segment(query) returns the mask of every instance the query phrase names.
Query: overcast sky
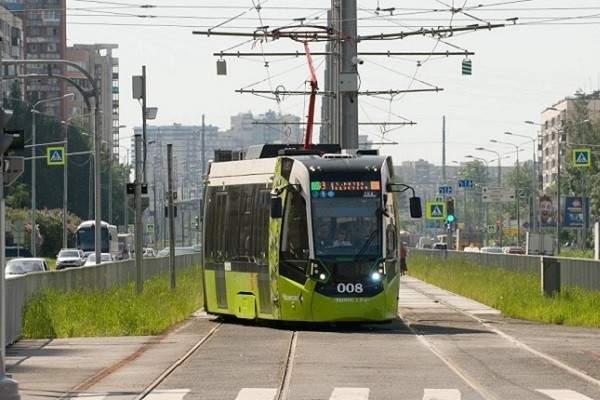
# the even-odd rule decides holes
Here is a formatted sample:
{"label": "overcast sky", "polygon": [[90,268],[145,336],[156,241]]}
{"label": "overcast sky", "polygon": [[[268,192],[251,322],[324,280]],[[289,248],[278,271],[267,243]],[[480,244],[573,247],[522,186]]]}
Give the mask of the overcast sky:
{"label": "overcast sky", "polygon": [[[499,28],[451,35],[443,38],[420,35],[385,41],[359,41],[358,52],[423,52],[470,51],[473,71],[471,76],[461,75],[461,64],[465,56],[361,56],[365,63],[359,66],[361,91],[443,88],[440,92],[423,92],[393,96],[359,96],[359,122],[412,122],[416,125],[387,125],[387,132],[382,125],[361,126],[360,133],[367,133],[374,142],[399,142],[395,145],[377,145],[382,153],[393,155],[395,163],[424,159],[438,165],[442,163],[442,118],[446,117],[446,165],[466,161],[469,154],[492,160],[496,154],[474,150],[483,146],[502,154],[512,152],[514,157],[502,161],[504,166],[515,163],[514,146],[490,143],[491,139],[523,145],[520,160],[531,159],[532,145],[527,139],[505,135],[506,131],[534,138],[539,127],[523,123],[527,120],[539,121],[542,110],[581,90],[587,94],[600,89],[600,4],[597,0],[445,1],[419,0],[358,0],[358,36],[416,31],[422,28],[463,27],[475,24],[507,24]],[[262,25],[270,29],[299,24],[293,19],[306,17],[305,24],[325,26],[327,0],[295,2],[288,0],[164,0],[130,1],[67,0],[67,44],[117,43],[120,69],[120,112],[123,138],[131,136],[134,127],[141,126],[141,104],[132,98],[131,87],[132,76],[141,74],[145,64],[147,77],[147,105],[158,107],[158,118],[148,123],[154,125],[180,124],[200,126],[203,113],[207,124],[229,129],[231,115],[249,111],[257,115],[269,110],[306,116],[309,99],[305,96],[287,96],[275,101],[274,96],[235,93],[240,89],[273,90],[278,87],[296,91],[309,90],[309,73],[302,44],[285,38],[267,42],[235,36],[193,35],[192,31],[252,32]],[[217,76],[215,54],[222,51],[255,52],[257,57],[226,58],[228,75]],[[317,77],[323,90],[324,57],[314,56]],[[262,52],[288,52],[299,51],[300,57],[261,57]],[[324,51],[323,44],[310,43],[310,52]],[[128,138],[120,144],[130,146]],[[510,18],[518,18],[515,25]]]}

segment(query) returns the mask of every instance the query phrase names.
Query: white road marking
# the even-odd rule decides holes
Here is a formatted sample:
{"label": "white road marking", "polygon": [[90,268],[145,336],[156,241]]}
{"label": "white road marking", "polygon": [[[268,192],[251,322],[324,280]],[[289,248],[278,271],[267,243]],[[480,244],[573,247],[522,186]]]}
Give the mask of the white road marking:
{"label": "white road marking", "polygon": [[183,399],[186,394],[190,392],[190,389],[176,389],[174,390],[159,390],[153,391],[146,396],[145,399],[150,400],[179,400]]}
{"label": "white road marking", "polygon": [[461,400],[461,394],[459,390],[455,389],[424,389],[423,400]]}
{"label": "white road marking", "polygon": [[369,396],[369,388],[334,388],[331,397],[330,395],[330,400],[367,400]]}
{"label": "white road marking", "polygon": [[537,391],[550,397],[556,400],[595,400],[571,390],[546,390],[538,389]]}
{"label": "white road marking", "polygon": [[263,388],[245,388],[241,389],[236,398],[236,400],[274,400],[277,394],[277,389]]}

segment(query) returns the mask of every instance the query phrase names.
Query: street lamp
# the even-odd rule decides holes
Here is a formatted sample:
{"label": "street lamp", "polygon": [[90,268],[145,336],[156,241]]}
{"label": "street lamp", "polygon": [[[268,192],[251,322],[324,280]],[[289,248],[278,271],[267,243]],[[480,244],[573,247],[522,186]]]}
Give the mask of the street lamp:
{"label": "street lamp", "polygon": [[68,131],[69,121],[74,118],[78,117],[77,115],[70,117],[65,121],[60,122],[65,125],[64,139],[65,143],[63,175],[63,230],[62,234],[63,244],[63,248],[67,248],[67,219],[68,203],[67,205],[68,197],[68,135]]}
{"label": "street lamp", "polygon": [[36,142],[36,115],[38,112],[36,109],[38,105],[47,102],[61,100],[74,95],[74,93],[68,93],[63,96],[41,100],[35,103],[31,109],[32,115],[32,133],[31,156],[32,165],[31,166],[31,252],[34,257],[36,256],[36,238],[37,234],[36,217],[36,162],[35,158]]}
{"label": "street lamp", "polygon": [[[532,230],[534,233],[537,232],[537,222],[536,205],[537,183],[537,176],[536,149],[536,138],[531,138],[525,135],[517,134],[510,132],[504,132],[504,134],[514,136],[525,138],[531,141],[533,145],[532,162],[532,195],[531,209],[532,219]],[[532,123],[532,121],[526,121],[526,123]]]}
{"label": "street lamp", "polygon": [[497,156],[498,165],[497,176],[498,185],[501,185],[501,159],[502,159],[499,153],[499,152],[493,150],[487,149],[483,147],[479,147],[474,150],[491,152],[496,154]]}
{"label": "street lamp", "polygon": [[[519,147],[526,143],[521,144],[517,145],[513,143],[500,141],[491,138],[490,142],[495,143],[509,145],[515,147],[516,151],[516,167],[517,185],[519,182],[520,175],[519,152],[520,151]],[[517,245],[520,245],[520,201],[519,190],[518,186],[515,190],[515,197],[517,208]],[[509,132],[504,132],[507,133]]]}

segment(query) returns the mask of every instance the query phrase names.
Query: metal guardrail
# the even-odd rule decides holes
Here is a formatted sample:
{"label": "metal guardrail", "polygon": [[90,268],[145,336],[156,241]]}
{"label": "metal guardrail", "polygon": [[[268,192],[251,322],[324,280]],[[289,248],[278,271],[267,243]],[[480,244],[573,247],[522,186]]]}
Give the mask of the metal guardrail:
{"label": "metal guardrail", "polygon": [[[100,290],[135,280],[136,276],[135,259],[90,266],[64,269],[59,271],[54,271],[31,273],[6,279],[6,326],[6,345],[15,341],[22,335],[22,318],[25,304],[28,298],[37,293],[43,288],[48,287],[55,289],[68,291],[82,289],[96,289]],[[169,257],[143,258],[144,278],[170,272]],[[175,269],[177,270],[202,263],[200,253],[175,256]]]}
{"label": "metal guardrail", "polygon": [[[600,290],[600,261],[595,260],[570,258],[524,255],[480,253],[446,250],[410,249],[409,254],[419,255],[443,259],[448,258],[460,260],[467,260],[485,266],[494,266],[515,271],[532,273],[540,277],[544,286],[544,278],[548,279],[548,274],[552,273],[557,281],[551,283],[556,291],[565,286],[576,286],[586,290]],[[550,272],[550,266],[559,270]],[[547,291],[543,286],[542,290]]]}

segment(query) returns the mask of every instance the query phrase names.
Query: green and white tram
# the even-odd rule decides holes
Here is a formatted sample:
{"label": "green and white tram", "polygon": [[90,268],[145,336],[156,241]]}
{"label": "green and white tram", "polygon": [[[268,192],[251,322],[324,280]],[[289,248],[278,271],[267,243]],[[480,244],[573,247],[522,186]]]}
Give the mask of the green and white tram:
{"label": "green and white tram", "polygon": [[[210,164],[205,187],[203,247],[203,276],[205,307],[207,313],[233,315],[239,318],[318,322],[362,322],[389,321],[397,317],[399,282],[398,216],[395,193],[413,188],[395,183],[391,158],[374,154],[344,154],[334,145],[316,145],[307,151],[276,145],[263,145],[249,148],[239,161],[218,161],[219,156]],[[412,217],[421,217],[421,204],[413,192],[410,202]]]}

